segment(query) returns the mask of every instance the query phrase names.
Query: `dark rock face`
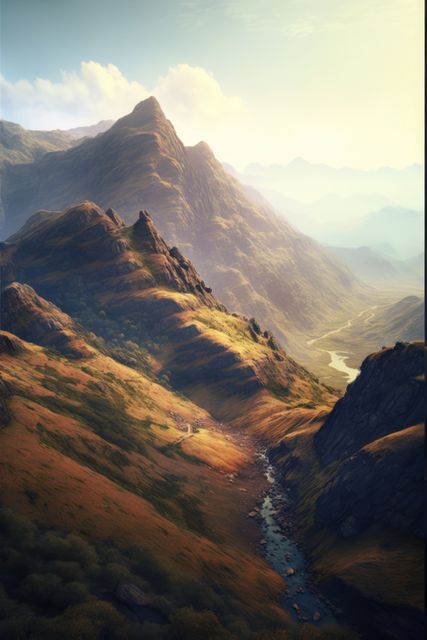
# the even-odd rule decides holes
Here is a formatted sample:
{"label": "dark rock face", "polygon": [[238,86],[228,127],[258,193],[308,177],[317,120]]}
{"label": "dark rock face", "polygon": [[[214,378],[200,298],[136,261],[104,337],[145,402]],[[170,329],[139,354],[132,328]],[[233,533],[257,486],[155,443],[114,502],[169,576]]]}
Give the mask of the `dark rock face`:
{"label": "dark rock face", "polygon": [[340,462],[317,502],[316,517],[318,523],[332,528],[344,537],[356,536],[375,522],[415,536],[423,536],[427,530],[424,511],[423,454],[423,423],[426,416],[424,385],[425,344],[420,343],[396,343],[395,348],[383,350],[368,357],[362,365],[360,375],[338,402],[323,426],[315,436],[315,446],[323,465]]}
{"label": "dark rock face", "polygon": [[366,358],[361,367],[361,372],[357,379],[349,386],[343,398],[337,402],[333,410],[323,426],[315,436],[315,446],[322,464],[327,464],[334,460],[341,459],[351,455],[367,444],[388,434],[422,422],[426,419],[426,407],[424,379],[426,351],[422,343],[397,343],[394,348],[383,350]]}
{"label": "dark rock face", "polygon": [[316,511],[317,522],[337,530],[344,537],[349,538],[357,535],[374,523],[382,523],[388,527],[420,537],[424,536],[427,532],[426,520],[424,511],[423,452],[423,429],[420,425],[383,438],[372,446],[365,447],[358,452],[342,462],[333,480],[327,487],[317,502]]}

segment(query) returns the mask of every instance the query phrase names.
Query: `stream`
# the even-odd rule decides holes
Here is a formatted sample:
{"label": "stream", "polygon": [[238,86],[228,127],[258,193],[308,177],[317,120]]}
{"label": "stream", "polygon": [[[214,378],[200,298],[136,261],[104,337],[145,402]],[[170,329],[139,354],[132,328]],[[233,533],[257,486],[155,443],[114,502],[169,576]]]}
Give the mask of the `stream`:
{"label": "stream", "polygon": [[275,471],[268,459],[266,452],[262,451],[257,454],[264,468],[264,472],[269,484],[269,488],[259,509],[263,534],[262,544],[264,549],[264,555],[271,566],[286,580],[287,590],[283,598],[282,605],[290,614],[294,622],[309,623],[317,625],[337,622],[330,607],[316,589],[313,579],[307,571],[307,564],[299,544],[290,537],[289,529],[286,525],[286,514],[289,504],[287,493],[275,478]]}
{"label": "stream", "polygon": [[358,375],[360,370],[355,368],[350,367],[345,363],[350,354],[349,352],[339,351],[330,351],[322,350],[329,354],[330,358],[329,366],[340,372],[344,374],[348,383],[350,383],[354,381]]}

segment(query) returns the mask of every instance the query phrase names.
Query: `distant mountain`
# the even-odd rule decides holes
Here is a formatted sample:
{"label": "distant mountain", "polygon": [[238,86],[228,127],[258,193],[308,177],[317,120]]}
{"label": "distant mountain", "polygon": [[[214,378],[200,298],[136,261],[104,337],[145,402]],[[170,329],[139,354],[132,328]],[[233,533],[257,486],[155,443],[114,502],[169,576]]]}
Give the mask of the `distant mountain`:
{"label": "distant mountain", "polygon": [[333,196],[324,198],[309,205],[267,190],[263,192],[282,217],[299,230],[325,245],[341,245],[350,248],[357,248],[362,245],[378,249],[388,257],[392,256],[397,259],[407,259],[415,256],[423,251],[424,219],[422,211],[396,206],[384,206],[377,210],[368,207],[376,201],[377,205],[384,200],[381,196],[373,197],[366,196],[343,198]]}
{"label": "distant mountain", "polygon": [[[326,174],[323,186],[324,194],[318,198],[314,197],[316,192],[311,189],[309,175],[304,179],[305,189],[300,195],[301,199],[297,198],[293,189],[295,185],[293,177],[279,181],[275,188],[250,174],[237,172],[232,166],[224,164],[225,170],[252,188],[257,187],[273,205],[282,218],[291,223],[294,227],[323,244],[356,248],[362,245],[372,247],[378,245],[388,245],[397,258],[405,259],[419,254],[423,249],[423,227],[422,174],[413,169],[419,209],[399,206],[390,198],[380,193],[359,191],[351,195],[342,195],[330,192],[334,185]],[[337,181],[337,192],[345,185],[345,174],[340,174],[343,182]],[[373,180],[372,187],[381,188],[381,181]],[[374,172],[374,176],[382,175],[381,172]],[[397,174],[392,180],[400,181]],[[319,193],[323,190],[319,182]]]}
{"label": "distant mountain", "polygon": [[309,549],[312,564],[341,596],[345,613],[363,633],[364,638],[423,638],[424,615],[422,558],[427,527],[424,512],[424,472],[423,446],[426,409],[424,379],[426,348],[422,342],[400,343],[372,354],[362,363],[360,373],[323,423],[301,428],[285,435],[271,452],[271,458],[282,469],[282,480],[298,506],[296,516],[299,528]]}
{"label": "distant mountain", "polygon": [[424,316],[425,312],[423,300],[417,296],[407,296],[398,302],[391,305],[383,310],[377,317],[373,319],[366,336],[366,340],[372,340],[376,335],[378,343],[381,338],[384,342],[389,344],[397,340],[406,341],[420,340],[424,339]]}
{"label": "distant mountain", "polygon": [[153,219],[168,242],[177,245],[198,265],[198,269],[229,309],[263,318],[266,324],[294,354],[305,347],[305,340],[292,337],[332,315],[342,314],[363,293],[355,277],[324,249],[280,219],[262,197],[244,187],[227,173],[205,143],[185,148],[155,99],[150,98],[136,106],[132,113],[114,123],[109,130],[66,151],[47,156],[31,164],[6,167],[2,193],[6,222],[2,232],[4,237],[16,230],[36,209],[60,209],[86,198],[120,209],[126,221],[133,221],[137,210],[144,206],[152,211]]}
{"label": "distant mountain", "polygon": [[312,164],[301,158],[297,158],[287,165],[273,165],[265,166],[258,164],[249,164],[245,169],[242,175],[244,181],[261,190],[269,189],[306,203],[311,203],[330,195],[346,198],[366,194],[380,194],[390,201],[399,203],[408,208],[423,209],[423,189],[424,167],[417,164],[412,165],[403,169],[396,169],[389,167],[384,167],[374,170],[359,170],[348,168],[335,168],[322,164]]}
{"label": "distant mountain", "polygon": [[102,120],[96,124],[92,125],[77,127],[66,130],[66,133],[72,137],[78,139],[86,137],[92,137],[97,135],[106,131],[114,124],[114,120]]}
{"label": "distant mountain", "polygon": [[49,152],[68,149],[74,144],[73,137],[66,132],[60,130],[46,131],[33,131],[27,130],[17,124],[2,120],[0,123],[0,164],[6,161],[12,163],[26,163],[40,158],[44,155]]}
{"label": "distant mountain", "polygon": [[355,248],[349,247],[327,247],[331,252],[338,257],[362,280],[374,284],[382,284],[399,286],[406,285],[419,286],[421,290],[423,284],[423,275],[424,255],[420,254],[416,257],[405,260],[399,260],[389,256],[385,257],[386,251],[380,250],[365,246]]}
{"label": "distant mountain", "polygon": [[421,211],[395,206],[391,207],[385,207],[377,211],[372,212],[366,215],[355,224],[348,233],[346,244],[350,246],[366,244],[371,245],[383,243],[387,243],[396,249],[400,258],[410,258],[422,253],[424,246],[424,217]]}

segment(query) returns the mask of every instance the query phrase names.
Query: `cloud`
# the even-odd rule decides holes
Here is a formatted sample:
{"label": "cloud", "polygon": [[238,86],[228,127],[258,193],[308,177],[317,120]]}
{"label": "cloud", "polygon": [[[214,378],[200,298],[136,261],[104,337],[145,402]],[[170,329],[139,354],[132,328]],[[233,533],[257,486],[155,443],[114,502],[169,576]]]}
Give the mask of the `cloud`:
{"label": "cloud", "polygon": [[244,108],[242,99],[237,96],[226,96],[212,74],[202,67],[195,67],[185,64],[181,64],[170,68],[164,77],[159,78],[157,85],[153,91],[166,113],[171,119],[186,142],[194,142],[206,137],[208,133],[218,129],[224,130],[240,121]]}
{"label": "cloud", "polygon": [[47,79],[38,78],[33,82],[22,80],[12,84],[0,76],[2,117],[14,120],[27,127],[41,129],[64,128],[92,123],[104,119],[120,117],[138,102],[149,95],[147,90],[141,83],[128,80],[114,64],[104,66],[96,62],[90,61],[81,63],[79,72],[62,72],[61,82],[53,82]]}
{"label": "cloud", "polygon": [[240,97],[226,96],[213,75],[204,68],[181,64],[170,68],[164,76],[159,78],[155,86],[149,90],[141,82],[128,80],[116,65],[111,64],[105,65],[92,61],[82,62],[78,72],[63,72],[59,82],[38,78],[32,82],[25,80],[12,83],[0,75],[0,85],[2,117],[19,123],[28,128],[42,129],[65,128],[94,123],[103,119],[116,119],[131,111],[137,103],[150,95],[156,95],[167,115],[175,124],[179,133],[193,141],[207,131],[233,123],[241,114],[243,106]]}

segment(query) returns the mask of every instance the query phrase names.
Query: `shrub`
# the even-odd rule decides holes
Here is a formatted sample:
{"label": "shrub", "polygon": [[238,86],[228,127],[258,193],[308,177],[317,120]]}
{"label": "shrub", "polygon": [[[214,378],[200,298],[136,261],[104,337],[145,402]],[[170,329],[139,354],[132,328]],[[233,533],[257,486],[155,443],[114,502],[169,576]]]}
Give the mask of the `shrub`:
{"label": "shrub", "polygon": [[213,613],[209,611],[197,612],[190,608],[184,608],[178,610],[172,618],[172,631],[171,635],[174,640],[224,640],[231,639],[231,635],[227,632]]}
{"label": "shrub", "polygon": [[75,582],[70,582],[60,587],[53,595],[52,600],[55,605],[62,609],[66,609],[68,606],[80,604],[88,601],[92,598],[86,586],[86,585],[81,582],[73,581]]}
{"label": "shrub", "polygon": [[144,578],[155,588],[164,591],[168,589],[170,581],[168,573],[149,549],[139,545],[137,546],[133,546],[130,550],[131,567],[134,572],[140,575]]}
{"label": "shrub", "polygon": [[61,582],[60,578],[53,574],[45,573],[43,574],[30,574],[23,582],[20,589],[20,594],[23,599],[32,601],[39,605],[47,605],[52,603],[53,596],[60,586]]}

